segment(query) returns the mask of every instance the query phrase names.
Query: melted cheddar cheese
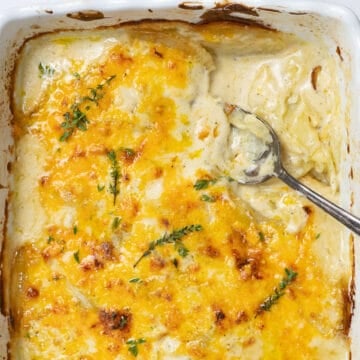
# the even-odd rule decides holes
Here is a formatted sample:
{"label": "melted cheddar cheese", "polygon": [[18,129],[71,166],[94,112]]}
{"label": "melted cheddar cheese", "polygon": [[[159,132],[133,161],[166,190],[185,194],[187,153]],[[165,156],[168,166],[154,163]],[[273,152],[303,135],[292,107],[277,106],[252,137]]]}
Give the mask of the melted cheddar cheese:
{"label": "melted cheddar cheese", "polygon": [[14,116],[15,158],[12,169],[7,230],[7,255],[11,258],[10,305],[12,321],[10,352],[14,359],[191,359],[345,359],[349,351],[347,331],[347,291],[351,275],[350,247],[338,224],[276,179],[257,186],[240,186],[219,171],[231,129],[223,108],[225,103],[240,105],[266,118],[278,133],[284,147],[284,162],[289,171],[332,199],[337,200],[341,136],[344,127],[336,60],[323,44],[306,42],[290,34],[226,23],[195,25],[160,22],[85,32],[63,32],[43,35],[25,42],[16,71],[14,93]]}

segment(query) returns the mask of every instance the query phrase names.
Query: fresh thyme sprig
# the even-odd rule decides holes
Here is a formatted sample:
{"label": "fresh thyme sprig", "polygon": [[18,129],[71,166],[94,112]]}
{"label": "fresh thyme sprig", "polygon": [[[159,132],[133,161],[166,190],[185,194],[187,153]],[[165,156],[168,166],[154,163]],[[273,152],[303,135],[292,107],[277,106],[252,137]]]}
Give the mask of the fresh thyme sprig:
{"label": "fresh thyme sprig", "polygon": [[83,98],[83,101],[87,100],[93,102],[97,105],[98,105],[98,101],[104,97],[104,87],[105,85],[109,85],[112,80],[116,77],[116,75],[112,75],[106,79],[102,83],[98,84],[95,88],[90,88],[90,95]]}
{"label": "fresh thyme sprig", "polygon": [[113,196],[113,203],[115,206],[117,196],[119,193],[119,186],[120,172],[118,162],[116,156],[115,150],[111,150],[107,155],[111,163],[111,167],[110,176],[112,181],[111,182],[109,186],[109,191]]}
{"label": "fresh thyme sprig", "polygon": [[[76,129],[83,131],[87,131],[87,124],[90,124],[86,114],[80,107],[84,102],[88,101],[93,102],[97,105],[99,100],[104,97],[104,86],[109,84],[117,75],[113,75],[108,78],[102,83],[98,84],[95,88],[90,88],[90,95],[83,97],[78,101],[72,104],[70,108],[71,111],[66,112],[63,116],[65,120],[61,125],[64,130],[64,132],[59,139],[59,140],[63,142],[69,139]],[[85,106],[85,110],[89,110],[90,106]],[[47,71],[45,66],[43,71]],[[39,71],[40,69],[40,63],[39,65]]]}
{"label": "fresh thyme sprig", "polygon": [[265,311],[270,311],[271,307],[278,302],[278,301],[285,293],[285,288],[297,278],[298,273],[289,268],[285,268],[285,276],[274,290],[273,294],[272,294],[261,303],[256,312],[256,316],[264,312]]}
{"label": "fresh thyme sprig", "polygon": [[203,230],[203,227],[199,224],[193,224],[176,230],[169,234],[165,233],[162,237],[154,241],[150,242],[148,248],[140,257],[135,263],[132,267],[136,267],[143,258],[149,255],[154,251],[156,247],[166,245],[164,244],[169,244],[173,243],[176,250],[181,257],[186,257],[189,251],[184,245],[181,240],[185,236],[193,232],[197,232]]}
{"label": "fresh thyme sprig", "polygon": [[64,141],[68,140],[68,138],[72,135],[76,128],[82,131],[86,131],[87,129],[87,125],[89,121],[85,113],[80,110],[79,105],[78,103],[74,103],[71,107],[71,112],[67,112],[63,115],[65,120],[61,125],[61,126],[64,130],[64,132],[61,136],[59,140],[63,142]]}

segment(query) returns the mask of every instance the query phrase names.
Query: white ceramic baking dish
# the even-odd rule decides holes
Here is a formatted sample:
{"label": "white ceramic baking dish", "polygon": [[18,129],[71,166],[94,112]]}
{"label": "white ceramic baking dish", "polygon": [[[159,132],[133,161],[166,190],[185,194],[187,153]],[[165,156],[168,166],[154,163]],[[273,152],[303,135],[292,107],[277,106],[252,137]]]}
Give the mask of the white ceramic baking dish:
{"label": "white ceramic baking dish", "polygon": [[[344,75],[342,89],[345,104],[348,108],[347,140],[342,150],[345,155],[341,173],[341,205],[360,216],[360,174],[360,113],[358,103],[360,92],[360,28],[358,19],[351,11],[344,7],[314,1],[275,1],[247,0],[235,5],[229,3],[220,5],[210,1],[184,2],[180,4],[173,0],[159,0],[151,5],[143,1],[116,0],[99,2],[92,1],[74,1],[64,2],[45,2],[30,6],[16,6],[16,2],[0,12],[0,172],[0,244],[2,240],[5,215],[8,180],[8,165],[11,161],[11,150],[12,142],[10,125],[11,117],[10,101],[11,85],[11,75],[15,62],[17,53],[24,40],[39,33],[64,29],[86,29],[145,19],[178,19],[190,22],[206,21],[214,17],[238,19],[247,22],[254,21],[284,31],[294,33],[301,37],[311,40],[320,37],[325,40],[334,56],[339,56],[343,59],[342,63]],[[360,239],[354,238],[355,267],[354,272],[354,306],[350,334],[352,342],[352,359],[360,359],[360,278]],[[0,359],[8,359],[6,346],[8,339],[7,324],[8,318],[0,316]],[[344,231],[345,236],[351,236],[349,232]]]}

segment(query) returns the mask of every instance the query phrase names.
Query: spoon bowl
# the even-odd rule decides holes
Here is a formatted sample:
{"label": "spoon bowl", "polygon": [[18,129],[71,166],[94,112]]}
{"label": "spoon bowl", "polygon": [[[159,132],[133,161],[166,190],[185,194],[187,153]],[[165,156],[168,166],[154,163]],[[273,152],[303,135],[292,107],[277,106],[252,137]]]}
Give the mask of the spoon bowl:
{"label": "spoon bowl", "polygon": [[229,139],[230,147],[229,161],[226,164],[230,176],[239,183],[244,184],[259,184],[273,177],[277,177],[293,189],[301,193],[308,199],[332,216],[356,234],[360,236],[360,219],[349,212],[343,209],[300,182],[288,173],[283,166],[281,159],[281,147],[279,139],[273,128],[263,119],[252,113],[237,106],[231,105],[226,105],[225,109],[231,128]]}

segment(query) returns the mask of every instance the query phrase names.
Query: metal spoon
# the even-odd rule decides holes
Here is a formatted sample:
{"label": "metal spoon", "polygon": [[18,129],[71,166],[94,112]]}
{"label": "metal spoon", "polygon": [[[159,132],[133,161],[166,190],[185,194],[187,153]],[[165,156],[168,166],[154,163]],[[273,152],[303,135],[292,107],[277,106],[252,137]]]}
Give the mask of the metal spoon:
{"label": "metal spoon", "polygon": [[[224,165],[229,169],[229,175],[241,184],[254,184],[261,183],[272,177],[277,177],[293,189],[300,192],[308,199],[358,235],[360,235],[360,219],[349,212],[341,208],[298,181],[285,170],[281,161],[280,142],[275,132],[269,124],[264,120],[252,113],[235,106],[228,105],[224,108],[232,127],[230,143],[231,154],[227,156],[232,158],[232,162]],[[243,163],[236,163],[237,156]]]}

